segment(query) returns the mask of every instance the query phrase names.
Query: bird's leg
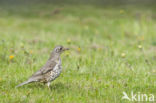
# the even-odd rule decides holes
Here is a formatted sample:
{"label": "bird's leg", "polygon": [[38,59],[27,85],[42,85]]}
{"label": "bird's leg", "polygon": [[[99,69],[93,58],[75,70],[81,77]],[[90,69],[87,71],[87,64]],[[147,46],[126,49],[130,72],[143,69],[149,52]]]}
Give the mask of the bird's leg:
{"label": "bird's leg", "polygon": [[49,82],[45,85],[47,85],[50,90],[50,82]]}

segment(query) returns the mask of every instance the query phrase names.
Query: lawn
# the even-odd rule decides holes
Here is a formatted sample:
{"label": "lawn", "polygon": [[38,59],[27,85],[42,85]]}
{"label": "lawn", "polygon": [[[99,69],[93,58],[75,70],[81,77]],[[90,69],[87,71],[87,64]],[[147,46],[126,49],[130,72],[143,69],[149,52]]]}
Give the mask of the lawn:
{"label": "lawn", "polygon": [[[147,94],[147,96],[153,95],[156,96],[156,13],[155,15],[156,8],[154,5],[146,4],[128,4],[124,5],[111,3],[106,4],[100,2],[96,3],[91,0],[91,3],[83,2],[83,0],[72,2],[69,0],[63,2],[59,1],[51,2],[44,2],[40,0],[30,1],[31,0],[17,2],[17,0],[13,1],[3,1],[0,2],[0,103],[132,103],[132,101],[122,99],[123,92],[126,92],[130,96],[132,91],[137,94]],[[40,83],[32,83],[15,89],[15,86],[23,82],[36,71],[42,67],[49,57],[50,53],[56,45],[62,45],[71,49],[61,55],[63,70],[59,78],[51,83],[50,90],[47,86]]]}

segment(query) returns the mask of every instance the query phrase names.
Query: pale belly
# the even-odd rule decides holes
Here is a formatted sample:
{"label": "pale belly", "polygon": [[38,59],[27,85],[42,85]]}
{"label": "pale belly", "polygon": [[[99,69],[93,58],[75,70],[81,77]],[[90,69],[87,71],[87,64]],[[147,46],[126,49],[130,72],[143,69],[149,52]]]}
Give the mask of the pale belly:
{"label": "pale belly", "polygon": [[56,67],[53,71],[51,71],[49,80],[47,81],[52,81],[56,79],[60,74],[62,70],[61,66],[59,65],[57,66]]}

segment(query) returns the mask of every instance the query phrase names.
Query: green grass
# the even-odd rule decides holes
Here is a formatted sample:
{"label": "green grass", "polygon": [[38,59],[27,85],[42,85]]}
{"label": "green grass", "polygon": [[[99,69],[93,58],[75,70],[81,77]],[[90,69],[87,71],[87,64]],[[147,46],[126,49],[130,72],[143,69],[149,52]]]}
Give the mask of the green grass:
{"label": "green grass", "polygon": [[[0,79],[0,103],[127,103],[131,103],[131,101],[121,99],[123,90],[130,96],[131,91],[149,94],[154,94],[156,97],[156,25],[155,12],[156,8],[154,6],[122,5],[107,5],[103,6],[98,4],[68,4],[69,0],[64,6],[62,2],[59,4],[35,2],[29,3],[14,3],[4,2],[0,3]],[[24,81],[43,65],[47,60],[52,50],[57,45],[62,45],[71,49],[69,52],[62,53],[62,63],[63,71],[59,78],[51,83],[51,91],[45,85],[38,83],[29,84],[19,88],[15,88],[15,86]],[[13,55],[13,60],[8,58]]]}

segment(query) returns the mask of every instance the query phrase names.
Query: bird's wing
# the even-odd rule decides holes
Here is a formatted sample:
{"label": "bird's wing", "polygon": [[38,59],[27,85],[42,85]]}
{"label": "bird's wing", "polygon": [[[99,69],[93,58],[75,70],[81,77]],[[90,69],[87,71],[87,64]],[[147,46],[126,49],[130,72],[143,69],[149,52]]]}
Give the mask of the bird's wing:
{"label": "bird's wing", "polygon": [[54,61],[48,61],[44,67],[40,69],[41,73],[44,74],[45,74],[50,71],[54,69],[57,63]]}
{"label": "bird's wing", "polygon": [[54,61],[48,61],[44,66],[30,77],[30,78],[34,78],[35,77],[39,78],[50,71],[53,70],[53,67],[54,69],[57,63]]}

